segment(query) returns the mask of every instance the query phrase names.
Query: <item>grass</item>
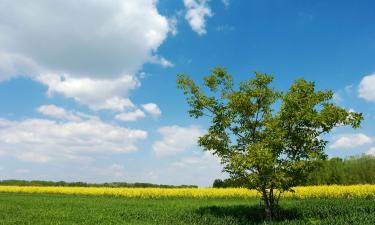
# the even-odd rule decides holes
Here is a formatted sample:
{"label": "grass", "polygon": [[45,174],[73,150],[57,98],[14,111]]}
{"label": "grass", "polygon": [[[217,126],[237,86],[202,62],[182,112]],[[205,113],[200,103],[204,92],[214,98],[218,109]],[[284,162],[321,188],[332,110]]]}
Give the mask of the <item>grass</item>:
{"label": "grass", "polygon": [[[46,224],[120,224],[139,225],[143,224],[172,225],[192,224],[229,225],[264,224],[262,209],[257,199],[215,199],[169,198],[147,199],[100,196],[64,195],[54,194],[32,194],[10,193],[0,193],[0,224],[12,224],[16,225],[31,224],[41,225]],[[349,199],[337,198],[335,199],[307,199],[303,200],[293,199],[283,200],[279,215],[272,224],[336,224],[340,225],[347,224],[375,224],[375,199]]]}

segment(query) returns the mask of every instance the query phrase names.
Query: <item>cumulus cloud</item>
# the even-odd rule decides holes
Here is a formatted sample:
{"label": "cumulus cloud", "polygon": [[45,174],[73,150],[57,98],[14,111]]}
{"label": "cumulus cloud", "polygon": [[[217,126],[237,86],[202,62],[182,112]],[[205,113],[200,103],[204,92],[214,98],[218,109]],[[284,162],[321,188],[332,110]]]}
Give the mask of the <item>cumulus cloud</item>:
{"label": "cumulus cloud", "polygon": [[155,142],[152,147],[154,152],[159,156],[163,156],[172,155],[176,154],[176,153],[185,151],[193,147],[197,144],[198,137],[202,136],[205,131],[197,126],[183,127],[178,126],[174,125],[175,126],[167,126],[161,127],[157,130],[162,136],[161,140]]}
{"label": "cumulus cloud", "polygon": [[114,97],[106,99],[105,101],[96,103],[97,104],[92,104],[91,106],[94,110],[98,110],[105,109],[117,111],[123,111],[127,109],[130,109],[135,107],[131,100],[127,98],[123,98],[118,96],[114,96]]}
{"label": "cumulus cloud", "polygon": [[48,95],[52,96],[55,94],[60,94],[66,97],[72,98],[81,103],[87,105],[93,110],[110,109],[117,111],[121,111],[127,108],[133,107],[133,103],[128,99],[120,97],[118,95],[127,95],[130,90],[137,88],[140,84],[137,78],[130,75],[126,75],[116,79],[102,79],[80,78],[75,78],[68,75],[60,75],[47,73],[39,75],[36,79],[48,87]]}
{"label": "cumulus cloud", "polygon": [[[168,18],[160,14],[157,9],[155,0],[142,0],[132,1],[114,0],[110,1],[104,0],[93,1],[89,0],[76,1],[72,0],[59,1],[43,0],[36,0],[31,2],[26,0],[18,0],[12,1],[0,0],[0,81],[18,76],[31,76],[36,80],[48,86],[49,93],[60,93],[67,97],[72,98],[95,109],[107,109],[113,106],[104,106],[108,100],[116,96],[126,96],[126,92],[138,87],[140,83],[136,81],[135,74],[141,69],[142,65],[153,59],[157,63],[169,68],[173,64],[161,56],[156,55],[158,48],[165,40],[168,34],[173,31]],[[123,109],[126,104],[119,102],[120,106],[114,106],[115,110]]]}
{"label": "cumulus cloud", "polygon": [[154,103],[146,103],[148,104],[143,104],[142,107],[145,111],[155,118],[160,117],[161,115],[161,111],[159,107]]}
{"label": "cumulus cloud", "polygon": [[169,31],[168,19],[158,13],[155,0],[124,1],[120,0],[107,1],[103,0],[94,1],[88,0],[76,1],[72,0],[60,1],[37,0],[32,2],[25,0],[9,1],[1,0],[0,14],[2,19],[0,23],[0,47],[2,52],[9,53],[21,53],[22,56],[29,57],[40,66],[66,73],[81,76],[100,77],[100,78],[136,72],[148,58],[164,41]]}
{"label": "cumulus cloud", "polygon": [[209,17],[213,16],[213,14],[209,6],[208,5],[208,0],[184,0],[184,4],[187,11],[185,17],[192,29],[200,35],[202,35],[206,34],[206,21],[207,17]]}
{"label": "cumulus cloud", "polygon": [[139,119],[144,118],[146,116],[144,112],[142,110],[138,109],[137,110],[128,112],[126,112],[116,115],[115,119],[127,122],[131,122],[136,121]]}
{"label": "cumulus cloud", "polygon": [[45,115],[53,117],[59,119],[74,121],[80,121],[81,119],[79,116],[75,115],[75,113],[68,111],[55,105],[42,105],[36,110],[39,112]]}
{"label": "cumulus cloud", "polygon": [[[137,151],[136,142],[147,138],[147,132],[142,130],[125,128],[115,125],[107,123],[97,119],[86,119],[82,118],[78,121],[58,121],[47,119],[39,119],[31,118],[18,121],[14,121],[0,118],[0,151],[4,154],[23,161],[40,162],[40,163],[59,160],[81,160],[87,158],[84,154],[91,153],[125,153]],[[58,113],[49,113],[57,116],[61,116],[61,111]],[[51,112],[47,110],[40,110],[44,112]]]}
{"label": "cumulus cloud", "polygon": [[[123,112],[119,114],[118,114],[114,117],[118,120],[126,122],[132,122],[146,117],[145,111],[146,112],[155,118],[160,117],[161,113],[161,111],[158,106],[154,103],[148,103],[142,105],[143,111],[140,109],[136,109],[132,111]],[[134,104],[133,107],[134,108],[135,108]]]}
{"label": "cumulus cloud", "polygon": [[371,102],[375,102],[375,73],[364,77],[361,81],[359,85],[358,94],[359,92],[359,97]]}
{"label": "cumulus cloud", "polygon": [[333,149],[340,149],[338,148],[347,149],[352,148],[369,144],[373,142],[373,139],[365,134],[360,133],[358,134],[346,134],[342,135],[336,139],[332,145],[329,146]]}

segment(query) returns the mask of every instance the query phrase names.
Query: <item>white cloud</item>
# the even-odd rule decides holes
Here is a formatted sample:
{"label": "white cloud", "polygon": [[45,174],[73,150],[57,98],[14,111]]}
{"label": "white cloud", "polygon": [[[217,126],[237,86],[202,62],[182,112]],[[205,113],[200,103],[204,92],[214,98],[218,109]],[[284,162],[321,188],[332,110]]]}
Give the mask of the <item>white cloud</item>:
{"label": "white cloud", "polygon": [[216,156],[212,155],[211,153],[206,151],[202,155],[198,156],[193,156],[185,157],[173,163],[173,167],[176,168],[185,168],[200,167],[203,169],[209,166],[210,166],[209,162],[213,163],[215,165],[220,165],[220,159]]}
{"label": "white cloud", "polygon": [[344,100],[351,97],[353,90],[353,85],[351,84],[346,86],[342,89],[336,91],[333,95],[333,101],[338,104],[342,103]]}
{"label": "white cloud", "polygon": [[229,7],[230,1],[231,0],[221,0],[225,7]]}
{"label": "white cloud", "polygon": [[123,165],[117,164],[115,163],[110,166],[109,167],[108,169],[111,175],[118,178],[125,178],[126,174],[126,172]]}
{"label": "white cloud", "polygon": [[210,17],[214,15],[213,14],[209,6],[208,5],[208,0],[184,0],[184,4],[186,8],[187,12],[186,13],[185,18],[189,23],[192,29],[200,35],[206,34],[206,17]]}
{"label": "white cloud", "polygon": [[[83,104],[89,105],[93,109],[107,109],[112,106],[103,106],[114,97],[124,97],[128,91],[139,87],[139,83],[136,79],[135,75],[150,58],[155,58],[159,64],[167,68],[174,64],[157,54],[158,47],[166,40],[168,33],[175,32],[167,19],[158,12],[155,0],[140,0],[134,1],[112,0],[83,0],[79,1],[71,0],[58,1],[46,0],[36,0],[31,2],[27,0],[18,0],[12,1],[0,0],[0,81],[19,76],[31,76],[36,80],[48,86],[49,93],[60,93],[69,98],[73,98]],[[121,105],[114,106],[115,110],[124,109]]]}
{"label": "white cloud", "polygon": [[48,93],[50,97],[56,93],[61,94],[66,97],[72,98],[81,103],[89,106],[92,110],[109,109],[117,111],[121,111],[127,108],[133,107],[133,103],[128,99],[120,97],[118,95],[127,95],[129,91],[139,87],[140,84],[136,77],[130,75],[126,75],[115,79],[103,79],[79,78],[75,78],[68,75],[61,75],[47,73],[39,75],[36,79],[40,82],[48,86]]}
{"label": "white cloud", "polygon": [[359,92],[359,97],[360,97],[368,101],[375,102],[375,73],[364,77],[361,81],[359,85],[358,94]]}
{"label": "white cloud", "polygon": [[357,113],[357,111],[352,108],[349,108],[348,111],[349,112],[353,113]]}
{"label": "white cloud", "polygon": [[143,104],[142,107],[145,111],[155,118],[160,117],[161,115],[161,111],[160,109],[156,104],[152,103],[146,103],[148,104]]}
{"label": "white cloud", "polygon": [[155,64],[161,65],[162,67],[167,68],[174,67],[174,64],[169,61],[163,57],[156,55],[154,55],[150,57],[149,62]]}
{"label": "white cloud", "polygon": [[168,20],[169,24],[169,27],[171,32],[173,36],[176,36],[178,32],[177,25],[178,22],[176,17],[173,17]]}
{"label": "white cloud", "polygon": [[129,112],[126,112],[116,115],[115,119],[127,122],[136,121],[139,119],[144,118],[146,116],[144,112],[142,110],[138,109],[137,110]]}
{"label": "white cloud", "polygon": [[5,155],[10,156],[23,161],[38,162],[43,163],[43,162],[67,160],[77,160],[90,159],[85,154],[102,153],[125,153],[137,151],[136,142],[147,138],[147,132],[142,130],[129,129],[107,123],[97,119],[90,119],[78,121],[68,121],[58,122],[53,120],[28,118],[20,121],[13,121],[4,119],[0,119],[0,151]]}
{"label": "white cloud", "polygon": [[207,187],[212,186],[214,179],[223,179],[229,176],[221,171],[223,167],[220,163],[220,159],[208,152],[204,152],[197,155],[183,157],[172,163],[151,173],[149,173],[146,180],[153,180],[153,182],[168,184],[186,184],[197,185],[201,187]]}
{"label": "white cloud", "polygon": [[369,149],[366,154],[368,155],[375,156],[375,147],[373,147]]}
{"label": "white cloud", "polygon": [[0,81],[2,81],[10,79],[15,77],[26,76],[30,74],[36,74],[38,70],[38,66],[29,58],[24,56],[13,53],[5,53],[0,51]]}
{"label": "white cloud", "polygon": [[360,133],[358,134],[348,134],[342,135],[336,139],[332,145],[329,146],[333,149],[337,149],[340,148],[345,149],[352,148],[365,145],[373,142],[373,139],[364,134]]}
{"label": "white cloud", "polygon": [[340,92],[337,92],[333,94],[333,101],[337,104],[341,103],[343,100],[342,96],[341,96]]}
{"label": "white cloud", "polygon": [[161,140],[155,142],[152,147],[154,152],[159,156],[163,156],[176,154],[176,153],[185,151],[197,145],[198,137],[202,136],[205,131],[200,128],[196,126],[182,127],[174,125],[175,126],[167,126],[159,128],[158,131],[162,136]]}
{"label": "white cloud", "polygon": [[130,109],[135,107],[131,100],[127,98],[126,99],[121,97],[115,96],[114,97],[106,99],[105,101],[97,104],[92,105],[92,108],[96,110],[107,109],[117,111],[123,111],[127,109]]}
{"label": "white cloud", "polygon": [[0,14],[2,19],[0,23],[0,48],[2,53],[19,53],[23,56],[31,59],[41,67],[79,76],[86,76],[103,78],[114,77],[126,73],[133,74],[139,69],[152,53],[163,43],[169,31],[168,19],[158,13],[155,0],[144,0],[130,1],[114,0],[110,1],[104,0],[93,1],[89,0],[82,0],[78,2],[74,0],[59,1],[37,0],[32,2],[25,0],[10,1],[0,0]]}
{"label": "white cloud", "polygon": [[58,107],[55,105],[42,105],[36,110],[39,112],[45,115],[53,117],[59,119],[74,121],[80,121],[81,119],[79,116],[75,115],[75,113],[67,111],[65,109]]}
{"label": "white cloud", "polygon": [[47,162],[51,160],[51,157],[47,154],[40,153],[36,152],[24,152],[16,156],[19,160],[29,162],[39,163],[43,163]]}

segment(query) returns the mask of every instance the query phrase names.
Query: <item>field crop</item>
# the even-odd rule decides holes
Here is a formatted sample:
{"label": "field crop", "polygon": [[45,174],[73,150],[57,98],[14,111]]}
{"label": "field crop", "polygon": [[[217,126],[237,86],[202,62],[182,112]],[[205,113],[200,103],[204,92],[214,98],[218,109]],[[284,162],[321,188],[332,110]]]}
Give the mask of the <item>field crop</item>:
{"label": "field crop", "polygon": [[[85,195],[95,195],[118,196],[128,197],[147,198],[181,197],[190,198],[250,198],[259,197],[259,194],[254,190],[250,190],[242,188],[230,188],[226,189],[214,188],[184,188],[172,189],[154,188],[105,188],[83,187],[47,187],[25,186],[0,186],[0,192],[15,193],[55,193],[62,194]],[[333,185],[329,186],[318,186],[298,187],[294,188],[295,192],[289,192],[282,194],[286,198],[375,198],[375,185],[355,185],[345,186]]]}
{"label": "field crop", "polygon": [[[226,189],[203,188],[183,189],[139,188],[105,188],[71,187],[0,186],[0,225],[43,224],[119,224],[141,225],[145,224],[170,225],[186,225],[190,224],[201,225],[205,224],[220,225],[233,225],[264,224],[264,211],[256,191],[238,188]],[[275,221],[269,224],[333,224],[337,225],[354,224],[375,224],[375,185],[363,185],[341,186],[334,185],[332,186],[322,186],[296,187],[294,193],[286,193],[283,199]]]}
{"label": "field crop", "polygon": [[[127,198],[103,196],[66,195],[54,194],[0,193],[0,225],[7,225],[50,225],[94,224],[119,225],[123,224],[132,225],[147,225],[151,224],[160,225],[237,225],[264,224],[263,209],[259,204],[259,200],[252,198],[218,198]],[[292,225],[313,224],[352,225],[360,224],[371,225],[375,224],[375,200],[360,198],[333,198],[329,199],[314,198],[310,199],[286,199],[281,202],[281,209],[275,221],[267,224]]]}

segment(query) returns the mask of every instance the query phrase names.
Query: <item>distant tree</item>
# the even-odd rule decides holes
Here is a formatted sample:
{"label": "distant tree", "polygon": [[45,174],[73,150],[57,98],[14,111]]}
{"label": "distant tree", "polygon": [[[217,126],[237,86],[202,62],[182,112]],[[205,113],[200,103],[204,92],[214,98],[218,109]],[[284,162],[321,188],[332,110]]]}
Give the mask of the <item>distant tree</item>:
{"label": "distant tree", "polygon": [[280,92],[271,87],[272,76],[261,73],[255,73],[255,77],[234,85],[232,76],[223,68],[217,67],[212,70],[212,74],[203,78],[205,86],[199,87],[188,75],[179,74],[177,78],[178,87],[183,90],[190,108],[189,115],[196,118],[207,116],[211,119],[211,124],[206,134],[199,138],[198,144],[205,150],[209,151],[221,158],[225,170],[234,180],[240,180],[247,188],[259,190],[265,207],[266,218],[271,221],[281,193],[292,190],[294,186],[303,184],[314,165],[314,161],[327,158],[324,149],[327,143],[322,136],[328,133],[336,126],[350,125],[354,128],[358,128],[363,118],[361,113],[351,112],[332,103],[333,91],[316,91],[314,83],[300,79],[295,81],[286,93]]}
{"label": "distant tree", "polygon": [[213,187],[216,188],[230,188],[239,187],[243,187],[242,182],[239,180],[232,179],[228,178],[229,179],[220,180],[222,179],[215,179],[213,183]]}
{"label": "distant tree", "polygon": [[213,183],[213,187],[216,188],[224,188],[225,186],[224,185],[224,181],[220,179],[215,179]]}
{"label": "distant tree", "polygon": [[353,156],[343,159],[336,157],[330,159],[325,161],[316,161],[316,168],[310,173],[308,178],[307,185],[322,185],[341,184],[345,185],[356,184],[375,184],[375,157],[367,155],[362,155],[358,156]]}

